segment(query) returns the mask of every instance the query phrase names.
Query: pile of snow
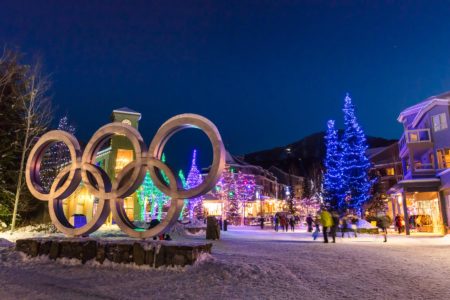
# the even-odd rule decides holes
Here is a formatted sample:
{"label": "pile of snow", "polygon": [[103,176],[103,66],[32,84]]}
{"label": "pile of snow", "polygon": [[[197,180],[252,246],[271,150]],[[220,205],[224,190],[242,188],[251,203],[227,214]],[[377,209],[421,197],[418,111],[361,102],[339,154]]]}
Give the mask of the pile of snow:
{"label": "pile of snow", "polygon": [[0,247],[13,247],[15,244],[12,242],[6,239],[2,238],[0,238]]}
{"label": "pile of snow", "polygon": [[193,220],[189,223],[184,226],[187,228],[206,228],[206,225],[203,220],[193,219],[195,220]]}
{"label": "pile of snow", "polygon": [[361,219],[359,219],[357,224],[357,228],[368,229],[374,229],[378,227],[374,226],[369,222],[365,220]]}

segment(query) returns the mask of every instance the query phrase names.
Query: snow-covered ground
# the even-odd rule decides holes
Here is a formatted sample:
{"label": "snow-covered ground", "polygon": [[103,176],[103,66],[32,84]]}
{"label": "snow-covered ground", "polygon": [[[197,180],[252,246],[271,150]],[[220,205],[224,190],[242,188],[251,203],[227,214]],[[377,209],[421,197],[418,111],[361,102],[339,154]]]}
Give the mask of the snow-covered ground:
{"label": "snow-covered ground", "polygon": [[[450,299],[450,237],[409,237],[390,235],[388,243],[382,243],[382,237],[366,235],[356,238],[338,238],[337,243],[323,244],[321,238],[313,242],[310,235],[303,231],[294,233],[276,233],[272,231],[247,228],[241,229],[231,228],[223,234],[221,240],[214,243],[212,256],[205,255],[195,266],[183,268],[151,269],[112,264],[99,266],[95,262],[82,265],[68,260],[55,262],[44,259],[28,259],[13,251],[9,242],[25,236],[42,236],[46,234],[21,232],[12,235],[0,232],[0,299]],[[115,229],[104,228],[95,235],[112,237],[122,235]],[[204,235],[176,236],[180,240],[203,241]]]}

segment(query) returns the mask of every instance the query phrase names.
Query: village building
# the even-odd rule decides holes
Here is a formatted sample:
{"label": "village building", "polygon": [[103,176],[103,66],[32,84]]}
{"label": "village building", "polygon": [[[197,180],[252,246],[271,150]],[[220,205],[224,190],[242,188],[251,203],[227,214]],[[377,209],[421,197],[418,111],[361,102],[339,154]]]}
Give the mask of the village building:
{"label": "village building", "polygon": [[450,184],[450,130],[448,124],[450,113],[450,92],[430,97],[421,102],[402,111],[397,119],[403,126],[404,132],[399,142],[399,157],[402,163],[403,179],[389,191],[394,203],[394,214],[402,216],[404,221],[406,234],[421,233],[446,234],[449,230]]}

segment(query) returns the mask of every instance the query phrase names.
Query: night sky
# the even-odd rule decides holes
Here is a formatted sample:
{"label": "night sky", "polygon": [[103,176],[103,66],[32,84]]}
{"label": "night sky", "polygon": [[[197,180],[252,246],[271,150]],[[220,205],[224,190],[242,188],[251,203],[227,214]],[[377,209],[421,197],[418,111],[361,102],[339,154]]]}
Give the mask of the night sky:
{"label": "night sky", "polygon": [[359,120],[368,135],[398,139],[402,127],[395,121],[401,110],[429,96],[450,90],[450,3],[435,1],[387,1],[332,1],[328,3],[316,1],[238,1],[0,1],[0,42],[11,47],[18,47],[30,58],[37,56],[42,58],[47,73],[52,73],[52,91],[57,117],[66,112],[77,127],[80,139],[87,141],[94,131],[107,122],[112,109],[126,106],[143,113],[140,130],[148,143],[159,126],[168,118],[178,113],[189,112],[203,114],[217,124],[227,147],[233,153],[240,154],[287,144],[315,132],[324,130],[327,119],[336,118],[342,127],[341,107],[346,92],[350,92],[358,111]]}

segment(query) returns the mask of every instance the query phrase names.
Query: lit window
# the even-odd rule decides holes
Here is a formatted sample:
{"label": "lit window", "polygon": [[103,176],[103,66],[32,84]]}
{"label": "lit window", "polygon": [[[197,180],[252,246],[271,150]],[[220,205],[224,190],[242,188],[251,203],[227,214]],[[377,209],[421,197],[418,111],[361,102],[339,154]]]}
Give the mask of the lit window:
{"label": "lit window", "polygon": [[116,175],[128,164],[132,161],[133,161],[133,151],[131,150],[118,149],[117,154],[116,162],[115,167],[115,171]]}
{"label": "lit window", "polygon": [[394,168],[387,168],[386,171],[386,175],[389,176],[394,176],[395,174]]}
{"label": "lit window", "polygon": [[449,168],[450,168],[450,149],[446,148],[447,149],[438,149],[437,152],[438,163],[438,167],[442,169]]}
{"label": "lit window", "polygon": [[446,116],[445,112],[440,114],[432,116],[432,118],[433,128],[435,132],[446,129],[448,128]]}

